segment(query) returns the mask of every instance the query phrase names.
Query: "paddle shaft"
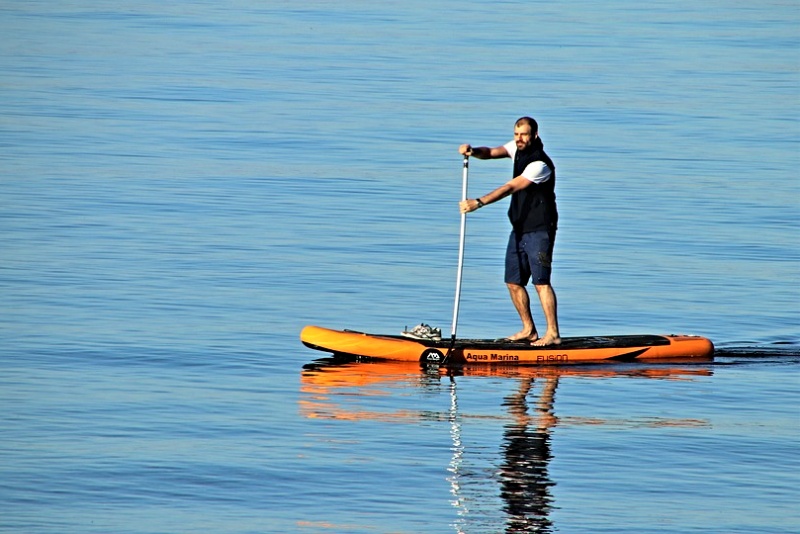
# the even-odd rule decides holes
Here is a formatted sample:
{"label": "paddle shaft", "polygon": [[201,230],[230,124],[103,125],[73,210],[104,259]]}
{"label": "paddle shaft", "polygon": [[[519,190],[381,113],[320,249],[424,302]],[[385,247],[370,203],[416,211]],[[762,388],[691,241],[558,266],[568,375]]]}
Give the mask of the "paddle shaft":
{"label": "paddle shaft", "polygon": [[[459,311],[464,257],[465,245],[466,223],[466,213],[461,213],[459,250],[455,297],[452,322],[451,337],[451,351],[455,342],[457,330],[458,315]],[[468,183],[469,155],[464,155],[463,163],[462,184],[462,194],[461,201],[467,200]]]}

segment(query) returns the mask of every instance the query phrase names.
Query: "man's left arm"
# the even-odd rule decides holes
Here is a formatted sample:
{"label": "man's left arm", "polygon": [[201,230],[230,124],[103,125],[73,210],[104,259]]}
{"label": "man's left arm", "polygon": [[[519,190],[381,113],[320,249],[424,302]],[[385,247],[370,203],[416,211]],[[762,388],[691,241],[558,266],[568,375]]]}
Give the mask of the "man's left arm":
{"label": "man's left arm", "polygon": [[498,201],[514,193],[522,190],[535,183],[542,183],[550,179],[551,173],[549,168],[546,164],[536,165],[536,161],[527,167],[520,176],[518,176],[486,195],[473,199],[468,199],[460,202],[460,211],[463,213],[468,213],[476,210],[484,206]]}

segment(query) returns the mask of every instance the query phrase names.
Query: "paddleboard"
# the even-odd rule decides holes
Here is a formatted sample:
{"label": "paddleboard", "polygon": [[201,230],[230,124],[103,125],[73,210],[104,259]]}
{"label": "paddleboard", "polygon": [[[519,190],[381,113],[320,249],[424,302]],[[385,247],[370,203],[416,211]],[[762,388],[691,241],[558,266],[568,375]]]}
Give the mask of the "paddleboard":
{"label": "paddleboard", "polygon": [[445,361],[454,364],[562,365],[589,362],[618,361],[623,362],[701,359],[708,360],[713,358],[714,349],[712,341],[704,337],[688,335],[623,335],[562,338],[562,344],[542,347],[537,347],[527,343],[485,339],[457,339],[454,344],[449,340],[416,339],[398,335],[380,335],[348,330],[338,330],[309,325],[301,331],[300,338],[303,344],[309,348],[334,354],[387,360],[438,363]]}

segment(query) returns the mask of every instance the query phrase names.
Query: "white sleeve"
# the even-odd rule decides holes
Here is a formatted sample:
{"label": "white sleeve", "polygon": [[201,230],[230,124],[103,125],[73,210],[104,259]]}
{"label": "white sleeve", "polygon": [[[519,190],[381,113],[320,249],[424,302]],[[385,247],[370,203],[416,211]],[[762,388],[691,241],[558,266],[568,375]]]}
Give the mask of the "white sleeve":
{"label": "white sleeve", "polygon": [[526,178],[532,182],[538,184],[543,183],[550,179],[551,173],[551,169],[542,161],[534,161],[527,165],[527,166],[521,174]]}
{"label": "white sleeve", "polygon": [[[538,184],[543,183],[550,179],[551,173],[551,169],[542,161],[534,161],[527,166],[523,172],[522,175],[530,181]],[[516,143],[513,139],[504,145],[511,159],[514,159],[517,150]]]}

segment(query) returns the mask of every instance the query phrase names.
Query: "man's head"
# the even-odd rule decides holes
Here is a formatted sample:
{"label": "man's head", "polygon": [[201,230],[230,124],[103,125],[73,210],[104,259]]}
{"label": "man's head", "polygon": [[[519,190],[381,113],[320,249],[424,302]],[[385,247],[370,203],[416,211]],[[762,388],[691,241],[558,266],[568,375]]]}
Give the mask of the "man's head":
{"label": "man's head", "polygon": [[518,150],[522,151],[530,147],[534,139],[538,138],[538,124],[533,118],[525,116],[516,121],[514,129],[514,139]]}

